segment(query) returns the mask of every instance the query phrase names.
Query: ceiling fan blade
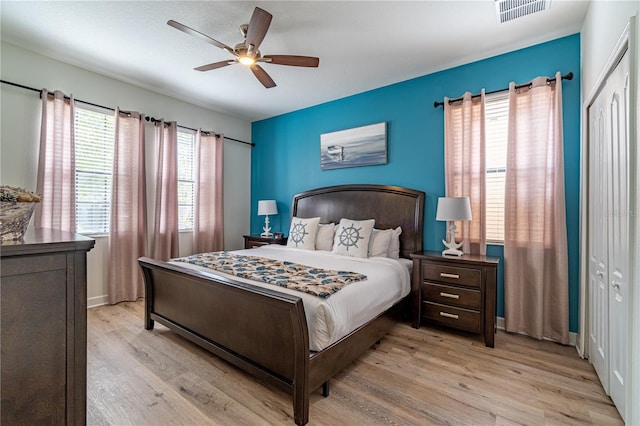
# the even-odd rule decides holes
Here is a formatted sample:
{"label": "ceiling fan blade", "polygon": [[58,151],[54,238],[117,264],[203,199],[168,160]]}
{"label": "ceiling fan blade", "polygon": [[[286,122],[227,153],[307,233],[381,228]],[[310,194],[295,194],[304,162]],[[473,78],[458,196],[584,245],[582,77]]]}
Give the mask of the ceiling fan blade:
{"label": "ceiling fan blade", "polygon": [[185,33],[200,39],[208,43],[225,50],[233,54],[233,49],[230,47],[202,33],[182,24],[177,22],[173,20],[168,20],[167,24]]}
{"label": "ceiling fan blade", "polygon": [[254,51],[258,49],[264,38],[269,28],[272,17],[270,13],[256,6],[250,20],[246,36],[246,45],[250,50],[252,45]]}
{"label": "ceiling fan blade", "polygon": [[270,59],[269,63],[283,65],[305,67],[318,67],[319,63],[319,58],[315,57],[304,56],[294,55],[264,55],[262,59]]}
{"label": "ceiling fan blade", "polygon": [[235,63],[235,61],[231,60],[224,60],[226,61],[221,61],[205,65],[204,65],[194,68],[194,70],[201,71],[207,71],[216,69],[224,67]]}
{"label": "ceiling fan blade", "polygon": [[263,68],[256,64],[249,67],[253,73],[258,80],[263,84],[265,88],[271,88],[276,86],[275,82],[272,79],[266,72]]}

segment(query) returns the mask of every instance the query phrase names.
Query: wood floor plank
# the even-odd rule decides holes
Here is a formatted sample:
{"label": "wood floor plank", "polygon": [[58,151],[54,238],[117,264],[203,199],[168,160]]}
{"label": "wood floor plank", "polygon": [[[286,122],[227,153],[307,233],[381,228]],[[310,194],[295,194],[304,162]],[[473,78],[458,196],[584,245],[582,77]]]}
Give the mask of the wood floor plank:
{"label": "wood floor plank", "polygon": [[[460,333],[424,326],[417,330],[404,323],[398,323],[384,339],[332,379],[330,397],[324,398],[317,390],[310,397],[310,425],[416,425],[435,424],[532,425],[579,425],[623,424],[617,410],[603,390],[591,365],[578,357],[575,348],[501,332],[496,335],[496,348],[486,348],[480,340]],[[144,305],[141,301],[89,309],[88,314],[88,374],[87,425],[293,425],[292,397],[282,391],[265,385],[224,361],[158,324],[152,332],[143,329]]]}
{"label": "wood floor plank", "polygon": [[194,372],[184,374],[171,380],[170,383],[174,389],[179,389],[181,396],[187,400],[189,404],[196,407],[209,418],[226,425],[270,425],[267,421],[232,398],[212,384],[206,381],[202,380],[201,376]]}
{"label": "wood floor plank", "polygon": [[[416,356],[408,357],[397,354],[391,357],[382,354],[379,358],[366,358],[365,362],[371,361],[386,368],[393,374],[397,376],[398,383],[394,385],[401,389],[405,389],[409,383],[419,384],[423,390],[414,392],[420,395],[424,406],[430,406],[432,411],[443,410],[442,416],[446,416],[441,423],[451,423],[455,424],[466,423],[469,418],[478,418],[474,411],[484,411],[489,417],[477,423],[486,424],[494,423],[491,419],[499,415],[521,423],[526,419],[544,419],[544,411],[526,403],[511,399],[508,394],[497,395],[493,389],[488,389],[481,379],[476,383],[469,382],[475,376],[463,366],[459,365],[443,367],[440,363],[428,363]],[[355,374],[364,374],[356,370]],[[463,419],[455,418],[462,415]]]}
{"label": "wood floor plank", "polygon": [[[484,360],[479,364],[475,358],[483,351],[479,350],[470,358],[455,352],[449,353],[446,359],[430,358],[425,358],[419,353],[416,358],[422,358],[422,369],[431,372],[430,380],[441,384],[443,393],[451,393],[453,397],[462,389],[468,392],[480,392],[484,395],[490,395],[493,400],[508,400],[510,404],[516,403],[525,404],[533,408],[552,408],[564,415],[569,419],[580,418],[587,423],[589,419],[583,408],[599,402],[588,398],[581,397],[578,392],[571,391],[558,385],[541,370],[532,371],[527,374],[522,374],[528,367],[519,367],[512,361],[508,363],[502,360],[500,364],[492,365],[491,360]],[[576,389],[580,389],[582,383],[576,383]],[[572,404],[572,400],[578,400],[578,404]],[[458,397],[463,399],[463,394]]]}
{"label": "wood floor plank", "polygon": [[[562,349],[563,357],[570,357],[559,373],[557,366],[563,359],[554,359],[553,364],[543,356],[536,357],[542,361],[533,364],[528,361],[532,357],[530,339],[522,336],[513,336],[515,342],[519,338],[529,352],[513,351],[514,344],[510,345],[511,350],[504,350],[499,345],[494,349],[477,346],[470,352],[461,347],[457,347],[458,341],[452,341],[447,345],[450,350],[446,357],[433,357],[434,349],[420,353],[416,356],[424,358],[426,363],[436,362],[428,371],[439,369],[444,370],[452,375],[457,373],[456,377],[463,382],[470,379],[484,380],[494,388],[503,392],[495,397],[507,398],[511,395],[520,395],[525,401],[535,395],[535,400],[532,404],[540,407],[552,406],[569,419],[575,418],[588,422],[589,418],[584,409],[585,405],[601,412],[609,412],[612,405],[611,401],[603,392],[598,380],[589,364],[575,356],[575,349],[544,341],[546,346],[556,350],[559,345]],[[474,374],[470,375],[458,370],[462,366]],[[470,383],[482,387],[482,383]]]}

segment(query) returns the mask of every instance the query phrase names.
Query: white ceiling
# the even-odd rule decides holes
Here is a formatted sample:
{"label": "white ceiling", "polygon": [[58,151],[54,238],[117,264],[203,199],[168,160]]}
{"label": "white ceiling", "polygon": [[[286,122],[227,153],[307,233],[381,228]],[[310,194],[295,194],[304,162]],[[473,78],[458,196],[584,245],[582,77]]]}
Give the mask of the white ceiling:
{"label": "white ceiling", "polygon": [[[259,2],[223,1],[38,1],[29,2],[1,0],[1,37],[5,41],[84,68],[211,109],[252,121],[270,117],[420,76],[579,32],[588,7],[588,0],[553,0],[549,10],[498,25],[493,0],[461,1],[273,1]],[[173,19],[232,47],[243,40],[238,26],[248,22],[255,6],[259,6],[274,15],[270,28],[260,48],[262,54],[287,54],[320,57],[319,69],[266,64],[262,66],[276,82],[277,88],[265,89],[248,70],[238,64],[207,72],[193,71],[194,67],[232,57],[226,52],[168,26],[166,21]]]}

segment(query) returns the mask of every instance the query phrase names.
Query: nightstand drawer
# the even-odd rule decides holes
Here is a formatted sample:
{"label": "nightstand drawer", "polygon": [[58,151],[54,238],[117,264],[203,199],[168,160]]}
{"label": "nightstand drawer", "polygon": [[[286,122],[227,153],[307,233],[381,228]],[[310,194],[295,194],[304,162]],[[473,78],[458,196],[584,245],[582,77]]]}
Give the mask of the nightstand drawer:
{"label": "nightstand drawer", "polygon": [[465,309],[424,301],[422,307],[423,317],[429,320],[448,326],[472,332],[481,332],[481,317],[480,312]]}
{"label": "nightstand drawer", "polygon": [[481,306],[481,292],[477,290],[443,285],[431,283],[424,283],[422,286],[422,296],[423,300],[447,305],[451,305],[465,308],[479,310]]}
{"label": "nightstand drawer", "polygon": [[426,281],[437,281],[481,288],[481,271],[478,269],[473,269],[454,266],[448,266],[435,263],[431,263],[423,262],[423,279]]}
{"label": "nightstand drawer", "polygon": [[272,244],[287,245],[287,237],[278,238],[268,237],[264,237],[248,235],[244,235],[245,249],[249,249],[259,247],[266,245]]}
{"label": "nightstand drawer", "polygon": [[246,248],[254,248],[268,245],[271,243],[260,241],[249,241],[247,244],[248,247]]}

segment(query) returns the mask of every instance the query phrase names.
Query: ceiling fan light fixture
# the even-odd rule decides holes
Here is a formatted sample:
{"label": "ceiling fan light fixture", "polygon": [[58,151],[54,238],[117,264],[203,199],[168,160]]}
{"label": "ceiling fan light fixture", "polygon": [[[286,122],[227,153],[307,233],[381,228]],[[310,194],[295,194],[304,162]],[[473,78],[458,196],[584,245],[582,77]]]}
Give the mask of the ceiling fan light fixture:
{"label": "ceiling fan light fixture", "polygon": [[240,56],[238,59],[238,60],[241,64],[249,66],[255,64],[256,61],[254,57],[248,56]]}

